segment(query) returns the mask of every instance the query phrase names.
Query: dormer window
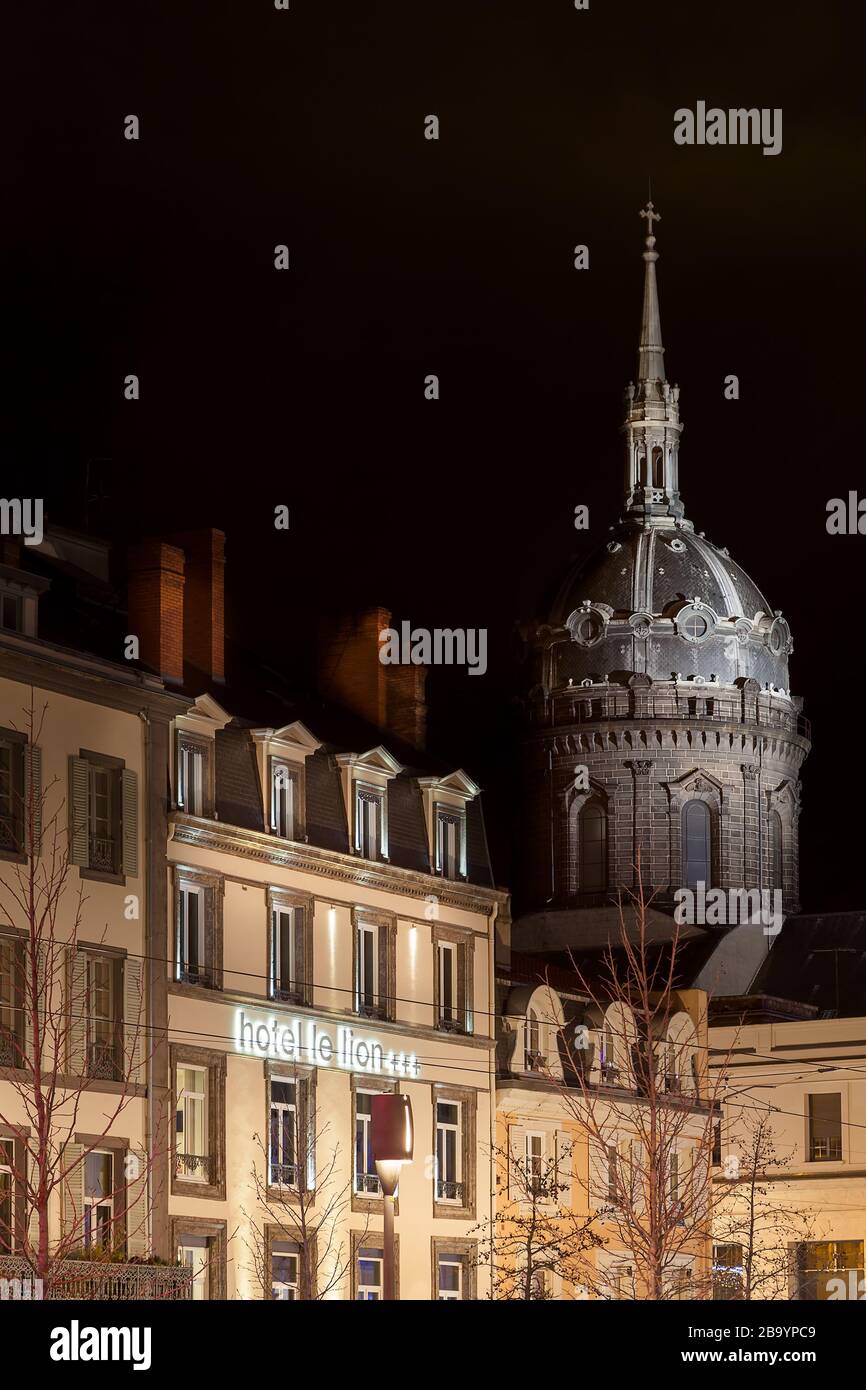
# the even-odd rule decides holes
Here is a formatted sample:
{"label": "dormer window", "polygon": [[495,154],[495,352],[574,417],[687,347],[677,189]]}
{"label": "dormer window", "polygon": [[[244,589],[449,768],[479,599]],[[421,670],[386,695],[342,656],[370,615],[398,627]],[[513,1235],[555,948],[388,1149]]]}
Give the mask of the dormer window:
{"label": "dormer window", "polygon": [[464,771],[458,770],[445,777],[434,777],[419,779],[428,834],[431,872],[448,879],[466,879],[468,875],[467,858],[467,805],[479,795],[480,789]]}
{"label": "dormer window", "polygon": [[48,580],[9,565],[0,564],[0,630],[34,638],[37,634],[39,597],[50,587]]}
{"label": "dormer window", "polygon": [[355,849],[363,858],[376,860],[382,857],[383,830],[385,817],[385,796],[383,791],[366,786],[355,786]]}
{"label": "dormer window", "polygon": [[194,739],[183,733],[179,733],[177,751],[177,807],[189,815],[201,817],[209,815],[210,747],[202,740]]}
{"label": "dormer window", "polygon": [[292,765],[284,759],[272,757],[270,761],[270,790],[271,794],[270,825],[272,832],[285,839],[295,840],[300,837],[301,781],[301,767]]}
{"label": "dormer window", "polygon": [[436,872],[449,879],[454,879],[466,876],[465,830],[466,826],[465,813],[456,809],[436,805],[436,849],[435,862]]}
{"label": "dormer window", "polygon": [[0,629],[16,632],[22,632],[23,614],[21,598],[8,592],[0,591]]}
{"label": "dormer window", "polygon": [[539,1071],[544,1067],[545,1056],[542,1044],[542,1026],[534,1009],[530,1008],[527,1015],[525,1038],[525,1070],[530,1071]]}

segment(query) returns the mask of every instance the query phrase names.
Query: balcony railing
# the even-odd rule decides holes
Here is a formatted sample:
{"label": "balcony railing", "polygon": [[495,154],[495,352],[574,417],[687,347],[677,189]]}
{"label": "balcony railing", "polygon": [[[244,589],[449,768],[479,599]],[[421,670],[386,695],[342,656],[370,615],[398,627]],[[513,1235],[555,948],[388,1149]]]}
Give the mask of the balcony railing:
{"label": "balcony railing", "polygon": [[438,1201],[458,1203],[463,1203],[464,1183],[436,1178],[436,1196]]}
{"label": "balcony railing", "polygon": [[355,1190],[356,1194],[378,1197],[382,1195],[381,1184],[378,1176],[374,1173],[358,1173],[355,1174]]}
{"label": "balcony railing", "polygon": [[175,1157],[175,1178],[184,1179],[209,1184],[213,1184],[214,1162],[213,1157],[209,1155],[194,1155],[181,1152],[176,1152]]}
{"label": "balcony railing", "polygon": [[269,1164],[270,1178],[270,1185],[276,1187],[296,1187],[298,1180],[298,1165],[290,1163],[273,1163]]}
{"label": "balcony railing", "polygon": [[[43,1296],[47,1300],[114,1301],[146,1300],[151,1301],[182,1301],[191,1298],[192,1271],[188,1266],[139,1263],[121,1263],[68,1259],[53,1265]],[[4,1281],[14,1297],[14,1281],[33,1287],[33,1270],[22,1256],[0,1256],[0,1284]]]}
{"label": "balcony railing", "polygon": [[679,1075],[671,1074],[665,1075],[665,1092],[672,1094],[682,1094],[683,1088],[682,1079]]}
{"label": "balcony railing", "polygon": [[117,1081],[121,1079],[117,1046],[113,1043],[91,1043],[88,1049],[87,1068],[87,1074],[90,1079]]}
{"label": "balcony railing", "polygon": [[89,868],[93,870],[114,873],[117,867],[116,848],[116,842],[114,838],[91,836],[89,842]]}
{"label": "balcony railing", "polygon": [[17,1031],[7,1027],[0,1027],[0,1067],[21,1067],[23,1063],[23,1050]]}

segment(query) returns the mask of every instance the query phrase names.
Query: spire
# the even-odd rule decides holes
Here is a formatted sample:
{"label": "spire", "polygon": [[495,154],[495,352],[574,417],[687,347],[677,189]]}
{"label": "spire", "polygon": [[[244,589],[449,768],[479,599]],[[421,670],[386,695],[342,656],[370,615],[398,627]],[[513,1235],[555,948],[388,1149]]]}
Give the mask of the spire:
{"label": "spire", "polygon": [[656,239],[653,233],[653,223],[662,219],[655,211],[651,198],[640,215],[647,223],[647,233],[643,258],[646,266],[639,352],[638,382],[661,381],[665,380],[663,358],[664,352],[662,341],[655,262],[659,259],[655,249]]}
{"label": "spire", "polygon": [[646,221],[644,290],[638,362],[637,384],[630,383],[626,393],[626,419],[623,427],[626,443],[625,476],[625,502],[627,515],[645,526],[691,525],[685,519],[678,487],[678,448],[682,426],[679,415],[679,387],[668,384],[665,375],[656,272],[657,253],[654,223],[661,220],[650,198],[640,216]]}

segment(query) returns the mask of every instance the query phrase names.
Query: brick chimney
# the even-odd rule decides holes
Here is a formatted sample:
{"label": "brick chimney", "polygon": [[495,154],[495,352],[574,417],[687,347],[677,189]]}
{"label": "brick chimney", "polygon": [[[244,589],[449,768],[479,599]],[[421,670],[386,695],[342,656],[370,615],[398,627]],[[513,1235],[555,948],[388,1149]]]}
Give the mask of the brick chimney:
{"label": "brick chimney", "polygon": [[130,548],[128,556],[128,626],[130,634],[138,636],[141,662],[168,682],[181,684],[183,680],[184,560],[183,550],[157,540],[146,540]]}
{"label": "brick chimney", "polygon": [[379,660],[380,632],[391,626],[391,612],[377,606],[360,614],[323,625],[318,646],[318,687],[324,697],[359,716],[385,735],[389,734],[416,749],[423,749],[426,737],[426,667],[411,665],[386,665]]}
{"label": "brick chimney", "polygon": [[173,542],[183,550],[186,558],[186,578],[183,632],[184,661],[196,674],[214,682],[223,682],[225,678],[224,582],[225,560],[225,533],[212,527],[172,536]]}

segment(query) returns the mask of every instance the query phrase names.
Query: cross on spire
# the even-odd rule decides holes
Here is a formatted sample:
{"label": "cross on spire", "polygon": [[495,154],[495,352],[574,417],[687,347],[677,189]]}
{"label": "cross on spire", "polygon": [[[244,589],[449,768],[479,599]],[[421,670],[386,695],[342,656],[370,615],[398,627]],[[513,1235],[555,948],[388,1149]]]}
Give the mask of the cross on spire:
{"label": "cross on spire", "polygon": [[649,237],[653,237],[653,221],[661,221],[661,215],[654,212],[654,205],[651,199],[647,203],[646,209],[640,211],[640,217],[647,220],[647,232]]}

